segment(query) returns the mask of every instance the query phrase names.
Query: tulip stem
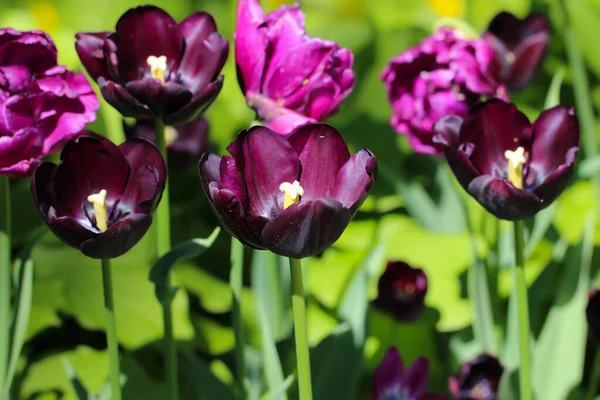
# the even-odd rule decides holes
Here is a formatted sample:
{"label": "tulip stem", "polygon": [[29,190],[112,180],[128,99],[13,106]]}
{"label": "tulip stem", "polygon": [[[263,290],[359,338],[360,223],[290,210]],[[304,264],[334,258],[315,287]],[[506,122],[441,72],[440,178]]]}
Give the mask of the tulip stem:
{"label": "tulip stem", "polygon": [[294,320],[294,325],[295,341],[297,364],[297,375],[299,390],[299,400],[312,400],[312,392],[311,377],[310,360],[306,320],[306,306],[304,293],[302,268],[300,259],[289,258],[292,286],[292,297]]}
{"label": "tulip stem", "polygon": [[230,257],[231,266],[230,277],[230,286],[232,293],[232,322],[234,330],[235,340],[235,357],[239,399],[246,400],[245,380],[246,374],[245,353],[244,355],[245,339],[244,334],[241,307],[241,300],[243,284],[243,271],[244,245],[233,236],[231,240]]}
{"label": "tulip stem", "polygon": [[11,296],[11,216],[10,193],[10,182],[8,177],[0,176],[0,391],[5,390],[7,374],[8,365],[10,354],[10,344],[9,333],[11,325],[11,310],[10,306]]}
{"label": "tulip stem", "polygon": [[598,392],[598,385],[600,381],[600,350],[595,349],[595,354],[592,369],[592,373],[590,379],[586,396],[585,400],[593,400]]}
{"label": "tulip stem", "polygon": [[525,259],[524,254],[525,248],[523,221],[514,221],[514,228],[515,250],[515,263],[513,268],[514,284],[514,290],[516,290],[518,321],[520,366],[519,370],[520,396],[521,400],[532,400],[530,365],[530,361],[529,340],[530,336],[529,315],[527,295],[527,287],[525,279],[524,269]]}
{"label": "tulip stem", "polygon": [[[165,352],[166,364],[166,372],[169,400],[178,400],[178,394],[177,352],[175,340],[173,335],[171,301],[161,302],[163,310]],[[161,257],[170,251],[171,247],[170,216],[169,179],[167,178],[161,201],[157,208],[156,215],[157,237],[157,256]],[[155,142],[166,164],[167,162],[167,151],[165,137],[165,126],[160,118],[156,118],[155,123]],[[168,274],[165,278],[165,284],[170,288],[170,278]]]}
{"label": "tulip stem", "polygon": [[105,309],[106,329],[110,368],[110,377],[112,400],[121,400],[120,374],[118,342],[116,332],[116,325],[114,309],[113,293],[111,273],[111,266],[110,259],[101,259],[102,271],[102,275]]}

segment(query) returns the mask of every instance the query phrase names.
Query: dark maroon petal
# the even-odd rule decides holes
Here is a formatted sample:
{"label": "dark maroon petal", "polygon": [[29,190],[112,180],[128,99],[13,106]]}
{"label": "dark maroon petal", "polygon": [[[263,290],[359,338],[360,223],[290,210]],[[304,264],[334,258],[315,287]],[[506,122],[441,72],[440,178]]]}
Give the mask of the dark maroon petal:
{"label": "dark maroon petal", "polygon": [[472,399],[480,397],[481,393],[487,393],[489,399],[496,399],[501,378],[504,371],[504,368],[497,358],[489,354],[485,353],[474,358],[461,366],[459,373],[455,377],[451,377],[449,381],[450,386],[450,390],[457,399]]}
{"label": "dark maroon petal", "polygon": [[80,249],[86,256],[97,259],[116,258],[126,253],[142,239],[144,235],[148,230],[152,222],[152,217],[147,214],[131,214],[119,220],[113,224],[104,232],[82,243]]}
{"label": "dark maroon petal", "polygon": [[203,41],[212,33],[217,31],[216,23],[212,15],[206,12],[195,12],[187,17],[179,23],[179,29],[186,43],[186,50],[194,49],[202,45]]}
{"label": "dark maroon petal", "polygon": [[340,201],[345,207],[351,209],[353,216],[360,207],[374,185],[378,172],[377,163],[374,155],[368,149],[362,149],[356,154],[352,155],[350,159],[342,166],[336,178],[336,185],[332,197]]}
{"label": "dark maroon petal", "polygon": [[522,23],[522,21],[512,14],[508,12],[501,12],[493,18],[486,30],[502,40],[508,47],[513,48],[519,44],[520,38],[520,30]]}
{"label": "dark maroon petal", "polygon": [[579,146],[579,124],[572,108],[564,106],[557,106],[542,113],[533,125],[533,141],[530,158],[529,167],[532,171],[528,174],[535,174],[535,180],[539,183],[555,171],[562,165],[567,163],[567,154]]}
{"label": "dark maroon petal", "polygon": [[340,237],[352,218],[351,212],[338,201],[330,198],[323,198],[309,201],[301,201],[288,207],[277,216],[266,224],[262,234],[263,240],[267,248],[278,255],[296,258],[303,258],[317,255],[333,244]]}
{"label": "dark maroon petal", "polygon": [[248,213],[258,216],[269,218],[276,214],[283,204],[283,194],[278,187],[284,182],[292,182],[299,178],[300,167],[298,155],[286,139],[264,127],[254,127],[247,131],[242,131],[235,140],[242,150],[241,154],[233,154],[238,168],[242,173],[249,198]]}
{"label": "dark maroon petal", "polygon": [[317,199],[323,197],[333,197],[336,190],[336,179],[341,168],[350,158],[349,150],[343,138],[336,129],[326,124],[309,124],[298,129],[287,139],[297,153],[302,167],[300,183],[304,190],[303,200]]}
{"label": "dark maroon petal", "polygon": [[211,182],[214,182],[221,186],[220,177],[220,170],[221,158],[211,153],[205,153],[201,158],[199,162],[199,168],[200,178],[204,189],[208,197],[210,198],[210,190],[209,186]]}
{"label": "dark maroon petal", "polygon": [[80,250],[81,244],[88,240],[92,240],[98,234],[84,226],[77,220],[69,216],[64,216],[58,217],[52,215],[54,210],[51,207],[49,219],[46,222],[53,233],[66,244]]}
{"label": "dark maroon petal", "polygon": [[36,168],[33,174],[31,182],[31,186],[33,198],[42,218],[48,223],[48,212],[51,207],[57,208],[57,202],[55,197],[53,184],[54,174],[57,166],[53,163],[49,162],[44,162]]}
{"label": "dark maroon petal", "polygon": [[209,123],[207,119],[200,117],[185,124],[175,127],[177,133],[177,137],[168,147],[168,164],[171,169],[183,169],[197,164],[201,156],[207,148],[209,135]]}
{"label": "dark maroon petal", "polygon": [[428,285],[426,276],[423,270],[413,268],[405,262],[399,261],[388,261],[386,269],[379,279],[378,284],[378,295],[373,304],[383,311],[393,315],[398,321],[414,321],[421,315],[424,309],[424,301]]}
{"label": "dark maroon petal", "polygon": [[93,80],[96,80],[100,77],[107,79],[111,76],[108,71],[108,62],[104,56],[104,51],[105,41],[112,32],[104,31],[106,32],[97,32],[85,33],[81,32],[76,35],[76,50],[82,63]]}
{"label": "dark maroon petal", "polygon": [[162,113],[167,114],[175,113],[184,107],[192,101],[193,95],[188,89],[179,83],[171,82],[167,82],[163,87],[163,88],[157,109],[160,109]]}
{"label": "dark maroon petal", "polygon": [[164,123],[171,125],[179,125],[190,121],[201,116],[217,97],[223,85],[223,75],[222,75],[205,87],[200,94],[194,96],[189,103],[178,110],[164,116]]}
{"label": "dark maroon petal", "polygon": [[161,99],[164,85],[159,79],[148,77],[144,77],[141,79],[127,82],[125,86],[126,91],[142,104],[147,105],[155,115],[160,115],[162,111],[162,104],[159,104],[159,100]]}
{"label": "dark maroon petal", "polygon": [[468,190],[470,184],[473,180],[481,175],[474,167],[469,159],[468,155],[463,151],[450,147],[444,147],[444,154],[449,165],[458,182],[462,185],[465,190]]}
{"label": "dark maroon petal", "polygon": [[374,372],[370,400],[384,400],[386,393],[402,390],[401,384],[402,385],[404,373],[404,366],[401,356],[396,347],[390,347],[385,354],[383,359]]}
{"label": "dark maroon petal", "polygon": [[257,0],[240,0],[237,5],[237,10],[236,27],[234,35],[235,45],[235,60],[237,68],[237,75],[239,84],[243,93],[250,92],[260,93],[267,54],[268,38],[267,40],[265,28],[258,28],[264,23],[264,14]]}
{"label": "dark maroon petal", "polygon": [[403,378],[403,384],[406,392],[409,398],[418,398],[423,395],[427,387],[429,376],[429,362],[426,358],[420,357],[405,371]]}
{"label": "dark maroon petal", "polygon": [[153,208],[157,206],[163,189],[166,185],[167,175],[166,165],[158,149],[153,144],[148,141],[143,139],[134,138],[128,140],[119,146],[120,149],[130,166],[130,174],[123,194],[121,200],[124,204],[133,205],[149,200],[151,200]]}
{"label": "dark maroon petal", "polygon": [[154,118],[154,115],[150,109],[141,103],[130,94],[120,85],[114,82],[106,80],[101,77],[98,81],[102,95],[106,101],[110,104],[125,117],[130,117],[140,119]]}
{"label": "dark maroon petal", "polygon": [[495,178],[489,175],[482,175],[473,180],[469,185],[467,190],[481,205],[497,218],[514,221],[532,217],[539,211],[546,206],[537,195],[527,190],[519,189],[515,188],[508,180]]}
{"label": "dark maroon petal", "polygon": [[457,149],[459,146],[459,140],[461,127],[463,123],[463,118],[455,115],[448,115],[439,120],[433,127],[433,131],[435,135],[432,142]]}
{"label": "dark maroon petal", "polygon": [[533,189],[533,193],[537,195],[546,206],[552,203],[562,192],[568,184],[573,174],[575,159],[579,148],[571,148],[571,150],[566,157],[566,162],[545,178],[543,182]]}
{"label": "dark maroon petal", "polygon": [[525,39],[514,52],[515,61],[511,68],[509,77],[507,83],[510,89],[516,91],[522,90],[531,80],[538,69],[548,49],[550,37],[548,32],[540,32]]}
{"label": "dark maroon petal", "polygon": [[117,21],[116,31],[112,38],[117,46],[118,67],[121,79],[125,82],[140,79],[146,71],[150,71],[146,60],[150,56],[167,56],[167,70],[165,76],[177,70],[184,43],[183,37],[179,31],[176,21],[165,11],[155,6],[146,5],[130,9]]}
{"label": "dark maroon petal", "polygon": [[462,146],[469,143],[474,145],[470,160],[474,167],[482,174],[502,178],[506,176],[507,160],[504,155],[506,150],[516,150],[519,146],[524,147],[525,151],[529,153],[531,129],[529,121],[525,115],[519,111],[515,105],[494,99],[474,108],[464,122],[461,128],[459,141]]}
{"label": "dark maroon petal", "polygon": [[83,218],[83,209],[88,203],[87,197],[98,192],[104,188],[107,192],[107,204],[110,209],[113,203],[122,196],[129,173],[129,167],[125,158],[117,146],[108,140],[98,136],[82,136],[74,140],[67,142],[61,154],[61,162],[56,170],[54,178],[54,191],[59,204],[67,215],[77,218]]}

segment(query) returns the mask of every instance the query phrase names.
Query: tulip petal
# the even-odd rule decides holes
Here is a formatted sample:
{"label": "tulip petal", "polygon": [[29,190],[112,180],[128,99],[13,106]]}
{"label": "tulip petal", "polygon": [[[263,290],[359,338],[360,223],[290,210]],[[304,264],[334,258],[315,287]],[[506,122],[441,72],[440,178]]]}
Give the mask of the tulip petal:
{"label": "tulip petal", "polygon": [[81,244],[86,241],[91,240],[97,235],[95,232],[83,226],[79,220],[69,216],[63,216],[57,217],[53,212],[53,208],[51,208],[47,221],[49,227],[54,234],[65,243],[77,249],[80,249]]}
{"label": "tulip petal", "polygon": [[391,392],[395,388],[399,389],[404,375],[404,365],[401,356],[396,347],[390,347],[385,354],[381,362],[374,371],[370,400],[379,400],[384,399],[386,394]]}
{"label": "tulip petal", "polygon": [[171,125],[178,125],[189,121],[201,116],[206,109],[210,106],[220,92],[223,85],[223,75],[220,75],[218,78],[206,86],[199,94],[195,95],[189,103],[178,110],[164,116],[163,119],[166,124]]}
{"label": "tulip petal", "polygon": [[474,179],[469,185],[467,190],[482,206],[497,218],[514,221],[531,217],[548,205],[543,203],[537,195],[527,190],[517,189],[505,179],[499,179],[489,175],[483,175]]}
{"label": "tulip petal", "polygon": [[339,132],[328,124],[310,124],[300,128],[287,139],[298,155],[302,169],[299,181],[304,190],[303,199],[308,200],[317,199],[323,197],[333,197],[336,189],[336,179],[341,168],[350,158],[348,147]]}
{"label": "tulip petal", "polygon": [[120,198],[123,193],[129,173],[128,163],[118,147],[108,140],[98,136],[82,136],[72,141],[68,141],[61,154],[61,162],[56,170],[54,180],[54,191],[58,202],[66,214],[78,218],[84,218],[84,208],[88,203],[87,197],[98,192],[103,189],[107,191],[107,204],[110,209],[115,201]]}
{"label": "tulip petal", "polygon": [[[48,212],[51,207],[55,208],[59,208],[59,206],[54,193],[53,180],[57,165],[50,162],[44,162],[36,168],[32,176],[31,187],[33,198],[42,218],[46,221],[48,221]],[[60,209],[57,214],[61,215]]]}
{"label": "tulip petal", "polygon": [[533,140],[529,165],[530,170],[529,174],[533,174],[535,179],[532,185],[538,184],[544,180],[561,166],[568,163],[567,158],[567,154],[579,146],[579,124],[572,108],[564,106],[557,106],[541,113],[539,117],[533,125]]}
{"label": "tulip petal", "polygon": [[[153,207],[157,206],[167,179],[167,171],[165,163],[158,149],[153,144],[148,141],[143,139],[134,138],[127,140],[118,147],[129,164],[130,172],[124,193],[120,201],[131,206],[151,199]],[[152,213],[153,209],[147,211]]]}
{"label": "tulip petal", "polygon": [[264,74],[266,53],[268,42],[266,35],[265,29],[260,27],[264,20],[264,14],[257,0],[239,0],[237,7],[237,18],[236,29],[234,34],[235,46],[235,58],[238,74],[238,79],[240,87],[243,93],[250,92],[260,92],[263,74]]}
{"label": "tulip petal", "polygon": [[192,93],[196,94],[203,90],[207,84],[215,79],[219,74],[227,58],[229,50],[229,45],[228,40],[216,32],[213,32],[197,46],[192,48],[186,47],[185,53],[179,70],[182,80],[186,86]]}
{"label": "tulip petal", "polygon": [[470,157],[471,163],[481,174],[501,178],[506,177],[507,161],[505,154],[506,150],[515,150],[520,146],[524,147],[526,153],[530,151],[531,131],[529,121],[525,115],[519,111],[515,105],[494,99],[475,107],[469,114],[468,118],[463,123],[460,134],[460,143],[470,143],[474,145],[473,152]]}
{"label": "tulip petal", "polygon": [[124,116],[139,119],[155,118],[151,110],[146,106],[141,103],[129,93],[119,84],[112,81],[108,81],[101,77],[98,82],[102,94],[105,100]]}
{"label": "tulip petal", "polygon": [[126,253],[138,243],[148,230],[152,222],[152,217],[147,214],[131,214],[119,220],[113,224],[104,232],[80,244],[80,249],[86,256],[97,259],[112,258],[118,257]]}
{"label": "tulip petal", "polygon": [[547,51],[549,44],[549,32],[541,32],[527,37],[514,53],[515,61],[512,66],[510,75],[508,79],[508,84],[511,90],[517,91],[523,89],[529,82],[537,71]]}
{"label": "tulip petal", "polygon": [[41,73],[57,64],[57,50],[50,36],[43,31],[35,30],[23,32],[15,30],[11,28],[4,28],[0,30],[0,59],[3,65],[18,65],[27,66],[33,74]]}
{"label": "tulip petal", "polygon": [[292,182],[299,178],[300,166],[298,155],[286,139],[264,127],[254,127],[247,131],[243,131],[236,137],[236,142],[239,142],[242,150],[241,154],[233,154],[238,168],[242,172],[248,195],[249,202],[248,206],[249,214],[269,218],[276,214],[283,204],[283,194],[278,187],[284,182]]}
{"label": "tulip petal", "polygon": [[103,32],[95,32],[87,33],[81,32],[76,34],[76,50],[81,61],[87,71],[95,82],[100,76],[108,80],[111,76],[107,66],[108,61],[104,58],[104,50],[105,42],[112,33],[108,31]]}
{"label": "tulip petal", "polygon": [[112,37],[117,47],[118,66],[121,79],[126,82],[142,78],[140,71],[149,71],[147,60],[149,56],[167,56],[167,71],[166,75],[177,70],[184,44],[183,38],[176,22],[168,13],[158,7],[147,5],[130,9],[122,15],[116,25],[116,32]]}
{"label": "tulip petal", "polygon": [[[0,136],[0,169],[8,169],[24,160],[41,157],[41,148],[39,131],[33,128],[19,129],[8,127],[14,132],[14,136]],[[0,111],[8,112],[9,111],[0,109]],[[14,121],[16,119],[10,118]]]}
{"label": "tulip petal", "polygon": [[533,191],[541,200],[546,206],[553,202],[562,192],[568,184],[573,174],[575,159],[579,148],[572,148],[566,157],[566,162],[545,178],[541,184],[533,189]]}
{"label": "tulip petal", "polygon": [[315,119],[309,118],[290,109],[280,106],[271,99],[265,96],[258,94],[247,94],[247,101],[248,105],[256,110],[258,117],[265,126],[270,129],[279,134],[287,137],[299,128],[304,125],[317,122]]}
{"label": "tulip petal", "polygon": [[406,371],[402,379],[404,388],[405,388],[407,397],[416,399],[423,395],[426,390],[429,378],[429,362],[425,357],[420,357],[413,362],[413,364]]}
{"label": "tulip petal", "polygon": [[378,171],[376,159],[372,153],[366,149],[362,149],[357,154],[353,154],[347,162],[342,167],[336,177],[336,186],[332,196],[341,202],[346,208],[350,209],[353,216],[360,207],[373,187]]}
{"label": "tulip petal", "polygon": [[301,201],[288,207],[277,216],[266,224],[262,233],[263,241],[267,248],[276,254],[283,256],[297,258],[303,258],[317,255],[330,246],[340,237],[352,218],[351,212],[338,201],[329,197],[308,201]]}

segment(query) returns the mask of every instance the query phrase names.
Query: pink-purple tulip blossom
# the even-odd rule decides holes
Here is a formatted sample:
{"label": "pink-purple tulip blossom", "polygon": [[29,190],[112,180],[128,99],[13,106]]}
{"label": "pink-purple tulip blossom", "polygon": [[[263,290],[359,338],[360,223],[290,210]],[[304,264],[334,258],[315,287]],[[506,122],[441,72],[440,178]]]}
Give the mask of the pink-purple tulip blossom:
{"label": "pink-purple tulip blossom", "polygon": [[99,102],[90,84],[82,73],[76,73],[57,63],[57,50],[51,38],[42,31],[22,31],[6,28],[0,30],[0,175],[18,179],[30,176],[42,157],[60,150],[66,141],[78,135],[84,128],[85,124],[95,120]]}
{"label": "pink-purple tulip blossom", "polygon": [[158,7],[147,5],[131,9],[124,13],[118,21],[114,32],[77,33],[76,48],[82,63],[92,78],[98,82],[103,97],[124,116],[139,119],[160,118],[167,124],[176,125],[191,121],[203,113],[216,98],[223,85],[223,77],[220,72],[227,59],[229,48],[228,41],[218,33],[216,24],[210,13],[196,12],[178,23],[167,13]]}
{"label": "pink-purple tulip blossom", "polygon": [[446,115],[464,116],[472,106],[482,99],[488,97],[506,97],[505,87],[499,83],[500,66],[491,44],[482,39],[468,39],[455,29],[443,27],[417,45],[401,53],[392,59],[382,72],[381,77],[385,85],[393,113],[390,126],[397,132],[406,135],[414,151],[423,154],[443,155],[441,145],[433,141],[433,125]]}
{"label": "pink-purple tulip blossom", "polygon": [[355,81],[355,76],[352,70],[353,56],[351,51],[338,45],[334,42],[308,36],[305,32],[304,21],[305,15],[299,8],[299,3],[293,6],[283,5],[278,9],[265,15],[257,0],[239,0],[237,10],[237,22],[235,35],[235,55],[239,84],[248,104],[257,111],[257,116],[265,126],[280,134],[289,135],[297,128],[306,124],[324,120],[336,112],[341,103],[352,91]]}

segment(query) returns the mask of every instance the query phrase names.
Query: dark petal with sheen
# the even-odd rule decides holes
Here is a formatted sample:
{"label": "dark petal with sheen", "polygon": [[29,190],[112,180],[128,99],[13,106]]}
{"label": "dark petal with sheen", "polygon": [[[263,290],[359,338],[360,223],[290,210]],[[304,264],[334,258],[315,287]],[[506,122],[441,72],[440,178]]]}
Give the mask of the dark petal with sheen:
{"label": "dark petal with sheen", "polygon": [[404,374],[404,365],[400,354],[396,347],[389,347],[381,362],[374,371],[370,400],[382,400],[386,398],[383,396],[393,388],[401,386]]}
{"label": "dark petal with sheen", "polygon": [[505,369],[497,358],[487,353],[483,353],[462,365],[458,374],[449,379],[450,392],[459,400],[465,399],[474,399],[481,398],[482,391],[489,395],[484,399],[496,399],[501,377]]}
{"label": "dark petal with sheen", "polygon": [[223,85],[223,74],[217,78],[217,79],[206,86],[199,94],[195,95],[189,103],[180,109],[164,116],[164,122],[169,125],[179,125],[190,121],[202,115],[217,97]]}
{"label": "dark petal with sheen", "polygon": [[99,32],[85,33],[81,32],[76,35],[76,50],[82,63],[91,77],[95,81],[100,77],[107,79],[110,77],[107,66],[107,61],[104,56],[104,51],[105,41],[112,32]]}
{"label": "dark petal with sheen", "polygon": [[65,243],[77,249],[80,249],[81,244],[96,237],[97,233],[83,226],[74,218],[67,216],[56,217],[53,213],[53,209],[50,209],[50,216],[47,223],[52,232]]}
{"label": "dark petal with sheen", "polygon": [[82,243],[80,249],[86,256],[97,259],[110,258],[116,258],[126,253],[140,241],[149,228],[152,222],[152,217],[147,214],[131,214],[120,219],[109,227],[106,231]]}
{"label": "dark petal with sheen", "polygon": [[336,186],[332,197],[340,201],[345,207],[350,209],[353,215],[356,213],[370,192],[375,182],[378,172],[377,162],[375,157],[368,149],[362,149],[357,153],[352,155],[348,161],[341,168],[336,178]]}
{"label": "dark petal with sheen", "polygon": [[513,221],[524,219],[531,217],[546,206],[537,195],[529,191],[515,188],[508,180],[495,178],[489,175],[483,175],[473,180],[469,185],[467,190],[478,202],[492,214],[498,218]]}
{"label": "dark petal with sheen", "polygon": [[32,175],[31,186],[33,198],[37,208],[45,222],[48,222],[48,212],[51,207],[57,208],[57,201],[54,192],[53,181],[55,172],[57,167],[54,163],[48,162],[44,162],[37,167]]}
{"label": "dark petal with sheen", "polygon": [[511,68],[510,74],[508,78],[507,84],[510,89],[514,91],[522,90],[532,79],[537,71],[547,51],[549,44],[549,32],[541,32],[526,38],[514,53],[515,61]]}
{"label": "dark petal with sheen", "polygon": [[300,183],[304,190],[303,200],[310,200],[325,197],[333,197],[336,190],[336,179],[341,168],[350,158],[350,152],[341,134],[334,128],[326,124],[310,124],[302,127],[297,130],[287,139],[298,154],[302,168]]}
{"label": "dark petal with sheen", "polygon": [[262,236],[267,248],[278,255],[296,258],[303,258],[317,255],[333,244],[340,237],[352,218],[351,212],[338,201],[330,198],[324,198],[310,201],[301,201],[288,207],[272,220],[268,222],[264,228]]}
{"label": "dark petal with sheen", "polygon": [[148,106],[155,115],[161,115],[165,105],[160,102],[162,98],[164,84],[158,79],[149,77],[145,77],[138,80],[133,80],[126,83],[125,86],[126,91],[136,99],[140,103]]}
{"label": "dark petal with sheen", "polygon": [[154,118],[154,115],[150,109],[141,103],[126,91],[124,87],[112,81],[108,81],[101,77],[98,81],[102,95],[106,101],[110,104],[125,117],[130,117],[140,119]]}
{"label": "dark petal with sheen", "polygon": [[184,38],[186,45],[186,51],[195,49],[202,45],[203,41],[212,33],[217,31],[217,26],[213,16],[206,12],[195,12],[187,17],[179,23],[179,29]]}
{"label": "dark petal with sheen", "polygon": [[515,105],[494,99],[473,108],[461,128],[459,141],[461,145],[470,143],[474,145],[473,152],[470,157],[471,163],[482,174],[502,178],[506,178],[507,160],[504,155],[506,150],[515,151],[519,146],[523,147],[527,153],[530,149],[531,131],[529,121],[525,115],[519,111]]}
{"label": "dark petal with sheen", "polygon": [[178,24],[168,13],[158,7],[147,5],[130,9],[117,21],[116,32],[112,37],[117,46],[118,65],[121,79],[125,82],[140,79],[143,75],[143,71],[150,71],[146,60],[150,56],[167,56],[167,76],[170,71],[176,71],[179,63],[184,44],[183,37],[179,31]]}
{"label": "dark petal with sheen", "polygon": [[543,202],[545,207],[552,203],[562,192],[568,184],[573,174],[575,159],[578,152],[578,148],[571,148],[570,152],[566,154],[566,163],[558,168],[545,178],[543,182],[533,189],[533,193],[537,195]]}
{"label": "dark petal with sheen", "polygon": [[459,142],[460,132],[463,122],[463,118],[455,115],[448,115],[439,120],[433,127],[434,134],[433,141],[435,143],[454,148],[458,148],[460,143]]}
{"label": "dark petal with sheen", "polygon": [[579,146],[579,126],[577,118],[574,113],[572,108],[563,106],[558,106],[543,112],[533,125],[533,141],[529,166],[535,173],[535,177],[538,184],[555,171],[561,166],[567,164],[567,154]]}
{"label": "dark petal with sheen", "polygon": [[426,358],[420,357],[405,371],[403,378],[403,382],[405,390],[410,398],[418,399],[426,390],[429,378],[429,362]]}
{"label": "dark petal with sheen", "polygon": [[226,38],[214,31],[200,43],[195,45],[195,47],[187,47],[179,70],[181,74],[181,79],[189,90],[196,94],[217,77],[226,61],[229,50],[229,44]]}

